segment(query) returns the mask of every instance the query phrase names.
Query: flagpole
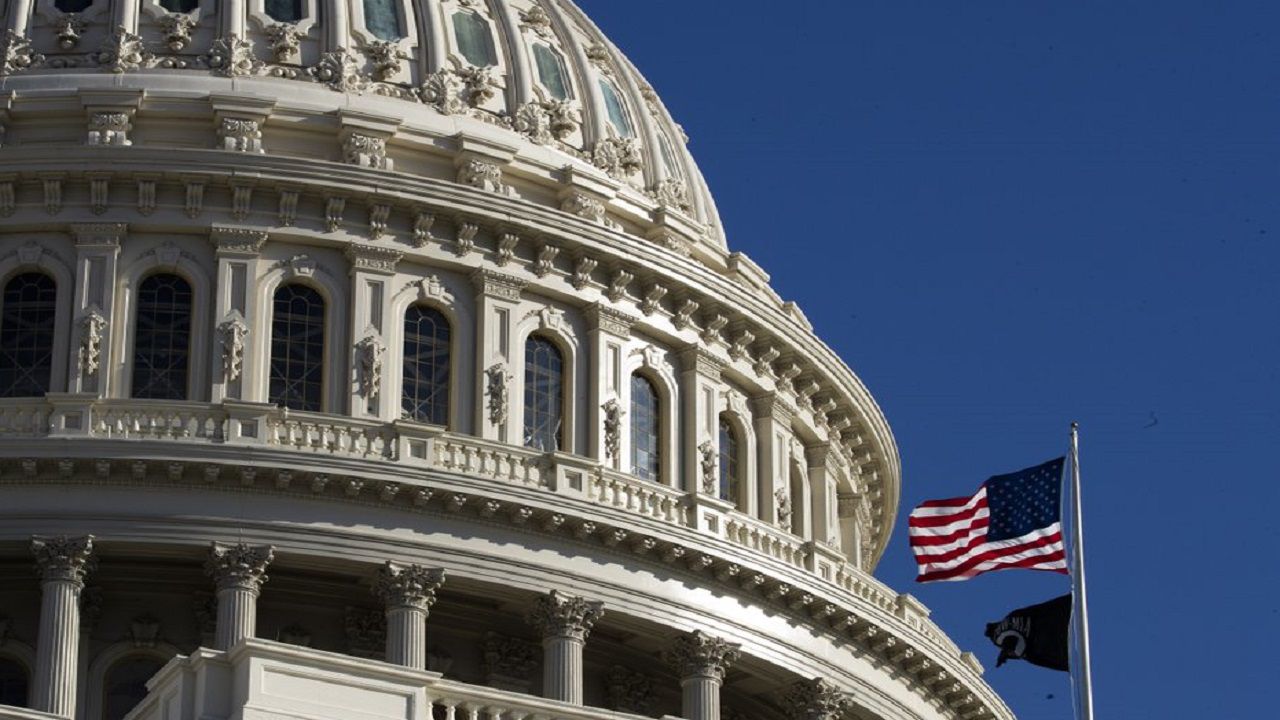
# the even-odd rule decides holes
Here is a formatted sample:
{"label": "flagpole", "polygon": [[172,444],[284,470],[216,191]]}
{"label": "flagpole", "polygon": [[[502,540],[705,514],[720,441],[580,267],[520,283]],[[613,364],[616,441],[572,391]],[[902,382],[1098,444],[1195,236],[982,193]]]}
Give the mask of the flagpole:
{"label": "flagpole", "polygon": [[1080,720],[1093,720],[1093,709],[1085,571],[1079,460],[1078,422],[1071,422],[1070,453],[1072,473],[1072,551],[1073,557],[1072,572],[1073,597],[1078,606],[1074,617],[1077,637],[1076,642],[1079,655],[1079,676],[1078,680]]}

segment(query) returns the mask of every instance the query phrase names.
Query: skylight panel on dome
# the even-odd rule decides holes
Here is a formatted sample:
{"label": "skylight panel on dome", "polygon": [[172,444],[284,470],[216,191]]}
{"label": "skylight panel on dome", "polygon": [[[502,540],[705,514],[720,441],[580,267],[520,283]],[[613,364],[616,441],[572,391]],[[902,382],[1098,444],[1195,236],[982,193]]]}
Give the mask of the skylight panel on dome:
{"label": "skylight panel on dome", "polygon": [[460,53],[469,63],[478,67],[493,66],[498,64],[496,49],[489,25],[479,14],[467,11],[455,13],[452,17],[454,32]]}
{"label": "skylight panel on dome", "polygon": [[399,0],[363,0],[364,23],[367,30],[380,39],[387,41],[392,41],[405,37],[399,11],[397,7]]}
{"label": "skylight panel on dome", "polygon": [[562,56],[547,46],[540,43],[534,43],[533,50],[539,81],[556,100],[568,100],[571,96],[567,75]]}
{"label": "skylight panel on dome", "polygon": [[621,99],[612,83],[600,78],[599,83],[610,123],[619,134],[625,137],[631,137],[633,133],[632,126]]}

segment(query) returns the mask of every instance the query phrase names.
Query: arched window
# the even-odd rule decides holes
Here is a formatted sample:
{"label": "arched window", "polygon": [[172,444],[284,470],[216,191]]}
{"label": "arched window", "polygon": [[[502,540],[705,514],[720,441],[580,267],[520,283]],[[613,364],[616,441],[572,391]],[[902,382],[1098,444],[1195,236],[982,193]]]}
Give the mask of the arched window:
{"label": "arched window", "polygon": [[487,21],[477,13],[468,11],[453,13],[452,22],[460,54],[472,65],[480,67],[497,65],[497,55],[490,27]]}
{"label": "arched window", "polygon": [[188,398],[188,375],[193,298],[190,283],[175,274],[155,274],[144,279],[138,286],[133,359],[132,394],[133,398],[183,400]]}
{"label": "arched window", "polygon": [[64,13],[79,13],[89,8],[92,4],[93,0],[55,0],[54,3],[55,8]]}
{"label": "arched window", "polygon": [[562,353],[551,340],[532,334],[526,341],[525,352],[524,445],[546,451],[554,451],[563,446],[563,402],[564,390]]}
{"label": "arched window", "polygon": [[42,396],[49,391],[52,373],[56,314],[56,282],[44,273],[32,272],[16,275],[5,285],[0,301],[0,397],[29,397]]}
{"label": "arched window", "polygon": [[408,308],[405,315],[402,407],[404,416],[412,420],[439,425],[448,425],[449,415],[450,371],[450,327],[447,319],[437,309],[416,305]]}
{"label": "arched window", "polygon": [[392,41],[405,37],[397,5],[400,0],[363,0],[364,21],[366,29],[381,40]]}
{"label": "arched window", "polygon": [[536,43],[533,46],[533,53],[539,80],[553,98],[560,100],[568,100],[570,95],[568,76],[561,55],[544,44]]}
{"label": "arched window", "polygon": [[309,411],[321,411],[323,407],[324,341],[325,302],[317,291],[305,285],[291,284],[282,286],[275,291],[271,333],[271,354],[269,388],[269,401],[289,409]]}
{"label": "arched window", "polygon": [[123,658],[112,665],[105,675],[103,686],[103,706],[102,720],[120,720],[147,696],[146,682],[160,670],[165,663],[155,657],[135,655]]}
{"label": "arched window", "polygon": [[601,78],[599,84],[603,97],[609,122],[622,137],[630,137],[633,133],[631,124],[621,99],[612,83]]}
{"label": "arched window", "polygon": [[273,19],[282,22],[297,22],[303,18],[303,0],[264,0],[264,8],[267,15]]}
{"label": "arched window", "polygon": [[740,455],[741,446],[736,430],[727,418],[721,416],[719,423],[719,498],[736,504],[739,498],[741,470]]}
{"label": "arched window", "polygon": [[166,10],[173,13],[190,13],[199,7],[199,0],[160,0],[159,4]]}
{"label": "arched window", "polygon": [[647,378],[639,374],[633,374],[631,380],[631,411],[632,473],[641,479],[659,481],[661,474],[661,449],[660,400],[654,384]]}
{"label": "arched window", "polygon": [[25,665],[14,659],[6,657],[0,657],[0,705],[19,707],[26,707],[28,700],[29,674]]}

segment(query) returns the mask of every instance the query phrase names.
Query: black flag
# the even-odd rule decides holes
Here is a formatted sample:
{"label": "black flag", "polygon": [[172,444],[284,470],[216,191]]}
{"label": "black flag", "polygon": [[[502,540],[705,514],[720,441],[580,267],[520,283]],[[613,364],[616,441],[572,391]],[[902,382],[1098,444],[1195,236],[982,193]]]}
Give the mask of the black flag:
{"label": "black flag", "polygon": [[985,635],[1002,650],[996,663],[998,667],[1010,659],[1021,659],[1039,666],[1069,672],[1069,658],[1068,644],[1071,609],[1071,595],[1069,594],[1045,602],[1012,611],[1000,621],[987,624]]}

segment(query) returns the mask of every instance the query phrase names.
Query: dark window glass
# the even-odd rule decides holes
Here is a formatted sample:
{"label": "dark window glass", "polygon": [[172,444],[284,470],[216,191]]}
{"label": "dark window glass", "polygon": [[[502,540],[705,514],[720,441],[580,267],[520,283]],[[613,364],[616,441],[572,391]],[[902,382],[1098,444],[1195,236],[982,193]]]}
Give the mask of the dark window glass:
{"label": "dark window glass", "polygon": [[630,137],[633,132],[630,121],[624,108],[622,101],[612,83],[602,79],[598,82],[604,99],[608,117],[611,124],[619,134],[625,137]]}
{"label": "dark window glass", "polygon": [[632,473],[643,480],[660,481],[661,454],[660,441],[660,403],[656,389],[651,381],[642,375],[636,374],[631,377],[631,407]]}
{"label": "dark window glass", "polygon": [[167,11],[177,13],[189,13],[195,10],[199,5],[199,0],[160,0],[159,4]]}
{"label": "dark window glass", "polygon": [[545,45],[535,44],[532,48],[540,82],[550,93],[555,99],[564,100],[570,98],[567,76],[563,61],[560,55]]}
{"label": "dark window glass", "polygon": [[414,420],[440,425],[448,425],[450,386],[450,327],[446,318],[436,309],[420,306],[411,306],[406,313],[405,321],[402,405],[405,416]]}
{"label": "dark window glass", "polygon": [[156,274],[148,277],[139,284],[133,358],[132,395],[136,398],[180,400],[187,400],[189,355],[192,311],[192,293],[190,285],[180,276],[169,274]]}
{"label": "dark window glass", "polygon": [[266,14],[273,19],[283,22],[295,22],[303,18],[303,0],[264,0],[264,6]]}
{"label": "dark window glass", "polygon": [[147,696],[145,683],[163,667],[164,663],[153,657],[129,657],[116,662],[109,670],[104,680],[103,720],[120,720]]}
{"label": "dark window glass", "polygon": [[54,5],[58,10],[67,13],[76,13],[81,12],[89,8],[92,4],[92,0],[55,0]]}
{"label": "dark window glass", "polygon": [[27,668],[18,661],[7,658],[0,658],[0,705],[4,705],[16,707],[26,707],[28,700],[28,692],[29,680]]}
{"label": "dark window glass", "polygon": [[52,371],[56,313],[56,284],[52,278],[41,273],[24,273],[14,277],[5,285],[0,304],[0,397],[25,397],[42,396],[49,391]]}
{"label": "dark window glass", "polygon": [[721,499],[736,503],[739,496],[740,462],[740,446],[736,432],[728,420],[721,418],[719,424],[719,468],[720,472],[719,495]]}
{"label": "dark window glass", "polygon": [[317,291],[304,285],[291,284],[280,287],[275,293],[271,337],[271,354],[269,392],[269,401],[289,409],[309,411],[322,411],[324,360],[324,332],[325,302]]}
{"label": "dark window glass", "polygon": [[472,12],[457,12],[451,17],[460,54],[472,65],[482,67],[497,65],[497,55],[489,24],[479,14]]}
{"label": "dark window glass", "polygon": [[363,9],[366,29],[380,39],[390,41],[404,37],[399,14],[396,4],[399,0],[363,0]]}
{"label": "dark window glass", "polygon": [[563,357],[558,348],[548,339],[531,335],[526,342],[525,355],[524,445],[546,451],[558,450],[562,445],[563,419]]}

